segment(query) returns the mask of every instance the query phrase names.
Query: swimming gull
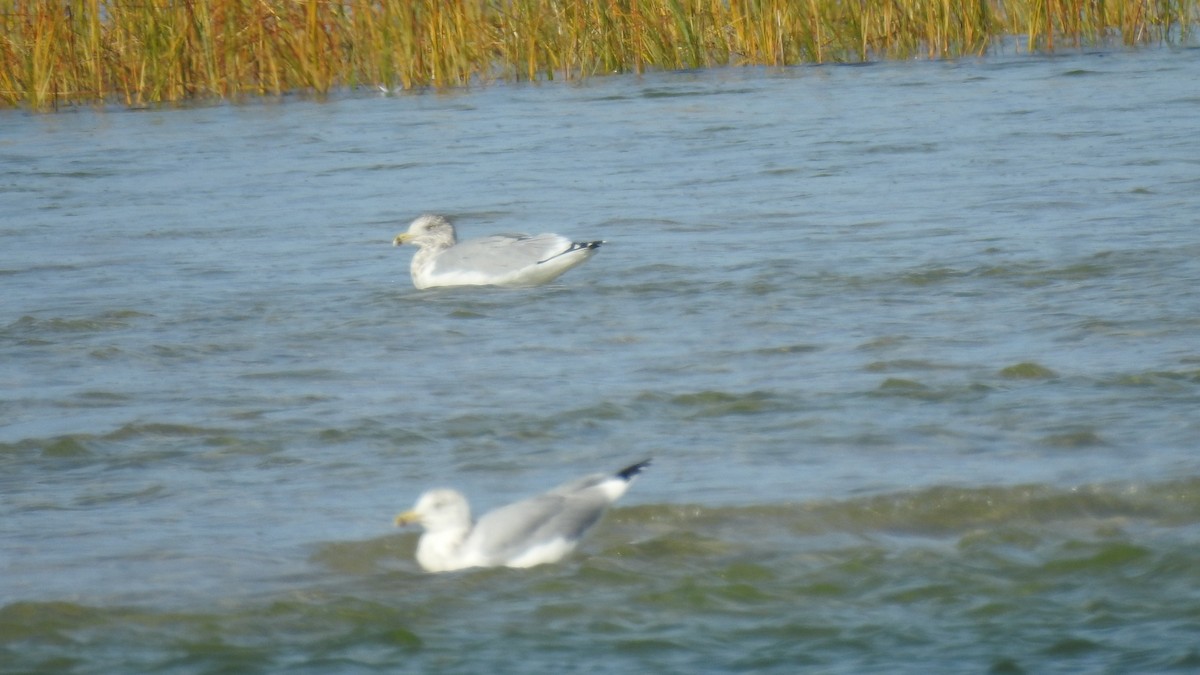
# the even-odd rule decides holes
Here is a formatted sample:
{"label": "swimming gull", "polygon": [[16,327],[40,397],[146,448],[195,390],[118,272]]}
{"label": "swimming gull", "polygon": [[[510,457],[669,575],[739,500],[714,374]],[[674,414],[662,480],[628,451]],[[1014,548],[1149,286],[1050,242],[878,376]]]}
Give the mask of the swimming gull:
{"label": "swimming gull", "polygon": [[498,234],[459,242],[453,225],[443,216],[426,214],[414,219],[407,231],[394,237],[393,245],[412,244],[419,247],[411,262],[411,274],[414,285],[419,289],[449,286],[494,285],[499,286],[531,286],[546,283],[590,258],[604,241],[575,242],[556,234]]}
{"label": "swimming gull", "polygon": [[416,548],[416,560],[428,572],[441,572],[473,567],[503,566],[520,568],[558,561],[571,552],[588,529],[598,522],[608,507],[624,494],[633,478],[650,464],[650,459],[627,467],[611,475],[595,474],[559,486],[545,493],[495,509],[472,524],[468,502],[462,494],[452,489],[434,489],[422,494],[413,509],[400,514],[394,519],[397,526],[418,523],[425,528]]}

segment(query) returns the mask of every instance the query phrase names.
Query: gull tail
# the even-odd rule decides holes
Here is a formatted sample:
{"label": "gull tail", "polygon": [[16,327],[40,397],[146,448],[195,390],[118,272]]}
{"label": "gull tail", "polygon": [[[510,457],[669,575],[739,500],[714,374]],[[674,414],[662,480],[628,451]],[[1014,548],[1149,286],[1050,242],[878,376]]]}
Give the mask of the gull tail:
{"label": "gull tail", "polygon": [[627,467],[617,472],[616,476],[628,482],[629,481],[652,463],[651,459],[646,460]]}
{"label": "gull tail", "polygon": [[573,253],[582,251],[588,254],[584,257],[590,257],[594,252],[597,249],[606,242],[602,240],[597,241],[583,242],[572,242],[568,248],[548,258],[538,261],[538,264],[542,264],[560,257]]}

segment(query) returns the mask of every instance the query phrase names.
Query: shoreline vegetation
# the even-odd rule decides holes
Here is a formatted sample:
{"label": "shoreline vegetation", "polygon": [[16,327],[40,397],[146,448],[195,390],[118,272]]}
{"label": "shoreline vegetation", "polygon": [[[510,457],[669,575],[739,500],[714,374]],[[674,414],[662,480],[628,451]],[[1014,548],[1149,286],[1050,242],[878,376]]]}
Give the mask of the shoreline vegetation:
{"label": "shoreline vegetation", "polygon": [[379,87],[388,90],[459,87],[499,80],[575,80],[600,74],[740,65],[786,65],[918,58],[939,59],[984,54],[1011,37],[1032,52],[1110,44],[1187,43],[1200,17],[1200,0],[0,0],[0,105],[43,110],[72,105],[118,103],[133,107],[200,100],[307,92],[320,96],[342,88]]}

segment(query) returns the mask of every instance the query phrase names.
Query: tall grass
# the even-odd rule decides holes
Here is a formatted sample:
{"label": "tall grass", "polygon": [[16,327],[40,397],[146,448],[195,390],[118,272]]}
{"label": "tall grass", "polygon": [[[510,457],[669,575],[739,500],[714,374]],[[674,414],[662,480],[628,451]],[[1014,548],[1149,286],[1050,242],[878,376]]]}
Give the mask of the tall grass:
{"label": "tall grass", "polygon": [[1198,19],[1200,0],[0,0],[0,102],[40,109],[65,104],[118,100],[130,105],[301,91],[323,94],[335,88],[365,85],[389,88],[450,87],[501,78],[526,79],[580,78],[602,73],[703,67],[730,64],[787,64],[896,58],[944,58],[988,52],[1000,37],[1021,36],[1028,50],[1050,50],[1119,40],[1130,45],[1163,40],[1187,40]]}

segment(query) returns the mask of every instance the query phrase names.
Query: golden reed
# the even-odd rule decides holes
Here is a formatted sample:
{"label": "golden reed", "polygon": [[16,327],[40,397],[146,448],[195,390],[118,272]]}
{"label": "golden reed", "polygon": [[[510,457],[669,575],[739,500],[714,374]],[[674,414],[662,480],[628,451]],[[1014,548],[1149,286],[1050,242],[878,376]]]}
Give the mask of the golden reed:
{"label": "golden reed", "polygon": [[132,106],[197,99],[307,91],[323,94],[335,88],[368,85],[389,88],[450,87],[498,79],[580,78],[603,73],[745,64],[786,65],[799,63],[921,57],[942,58],[984,53],[1001,36],[1021,36],[1030,51],[1119,40],[1126,44],[1187,39],[1198,18],[1199,0],[0,0],[0,102],[43,110],[57,105],[118,100]]}

